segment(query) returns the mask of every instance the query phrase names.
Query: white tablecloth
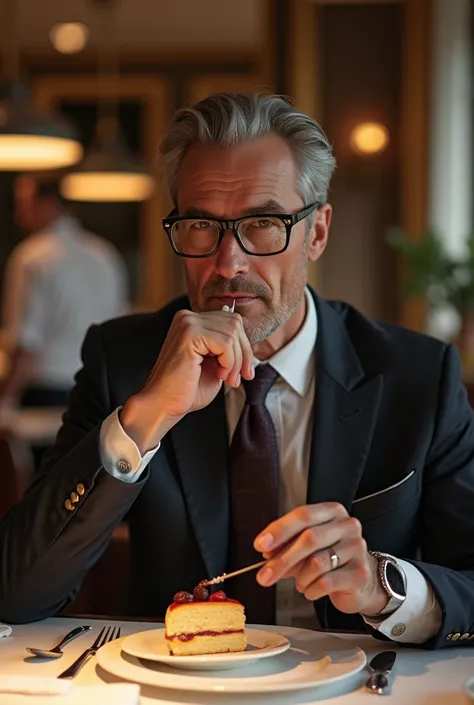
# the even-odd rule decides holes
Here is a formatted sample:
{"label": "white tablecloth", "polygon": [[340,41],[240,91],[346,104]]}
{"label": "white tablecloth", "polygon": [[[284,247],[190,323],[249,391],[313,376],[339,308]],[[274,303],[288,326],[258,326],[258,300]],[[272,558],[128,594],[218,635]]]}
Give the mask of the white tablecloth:
{"label": "white tablecloth", "polygon": [[[92,643],[103,624],[121,624],[122,636],[139,631],[158,628],[156,623],[94,621],[85,619],[53,618],[45,621],[28,625],[13,625],[13,636],[0,639],[0,673],[56,676],[76,659],[79,654]],[[465,705],[469,702],[462,689],[464,683],[474,675],[474,648],[454,648],[433,652],[404,649],[394,646],[399,653],[396,666],[396,673],[391,694],[382,700],[390,705]],[[315,690],[284,695],[248,696],[238,696],[202,694],[196,695],[178,691],[142,687],[141,705],[185,704],[190,705],[221,705],[227,702],[236,705],[310,705],[324,701],[336,705],[374,705],[379,697],[365,691],[363,685],[368,674],[364,671],[345,683],[319,691]],[[58,642],[67,631],[79,624],[93,624],[93,631],[79,638],[66,647],[64,656],[56,661],[36,663],[25,651],[26,646],[51,646]],[[106,682],[118,682],[118,679],[100,670],[93,658],[83,669],[75,679],[76,684],[90,685]],[[354,641],[367,652],[369,660],[377,651],[394,648],[393,644],[376,641],[366,636],[344,636],[343,638]],[[54,705],[54,696],[50,704]]]}

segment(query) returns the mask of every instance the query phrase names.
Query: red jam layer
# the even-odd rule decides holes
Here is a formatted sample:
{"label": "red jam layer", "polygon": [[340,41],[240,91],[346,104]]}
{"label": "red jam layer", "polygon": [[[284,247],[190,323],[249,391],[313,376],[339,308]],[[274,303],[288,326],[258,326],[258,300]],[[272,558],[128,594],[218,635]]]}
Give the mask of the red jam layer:
{"label": "red jam layer", "polygon": [[226,600],[212,601],[203,601],[181,602],[178,603],[174,602],[169,606],[169,610],[173,610],[179,607],[186,607],[204,604],[217,605],[225,603],[242,604],[238,600],[227,598]]}
{"label": "red jam layer", "polygon": [[165,635],[165,639],[169,641],[177,640],[183,642],[188,642],[196,637],[201,636],[209,636],[213,637],[223,635],[235,634],[244,632],[243,628],[242,630],[234,630],[212,631],[204,631],[193,633],[185,633],[171,636]]}

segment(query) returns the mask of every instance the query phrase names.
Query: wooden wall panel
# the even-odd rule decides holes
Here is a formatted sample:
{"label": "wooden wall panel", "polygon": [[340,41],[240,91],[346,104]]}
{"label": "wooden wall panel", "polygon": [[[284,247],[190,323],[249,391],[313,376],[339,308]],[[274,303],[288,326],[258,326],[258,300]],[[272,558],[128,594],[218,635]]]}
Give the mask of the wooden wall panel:
{"label": "wooden wall panel", "polygon": [[[404,35],[402,77],[401,146],[401,215],[400,222],[405,231],[413,238],[420,237],[427,228],[429,163],[428,151],[429,139],[430,57],[432,4],[430,0],[411,0],[404,6]],[[427,307],[426,300],[420,299],[401,302],[400,320],[403,326],[423,332],[426,328]],[[399,280],[403,279],[404,271],[400,265]],[[401,280],[398,288],[401,290]]]}
{"label": "wooden wall panel", "polygon": [[[401,77],[402,5],[395,4],[331,5],[320,9],[323,73],[322,123],[333,145],[338,165],[333,182],[330,200],[335,208],[328,249],[321,259],[319,288],[326,297],[347,300],[368,315],[383,319],[397,320],[397,284],[396,257],[385,241],[388,226],[399,224],[399,178],[400,172],[399,137]],[[391,141],[387,150],[378,156],[368,159],[355,154],[350,147],[350,132],[354,124],[369,120],[378,120],[388,127]]]}

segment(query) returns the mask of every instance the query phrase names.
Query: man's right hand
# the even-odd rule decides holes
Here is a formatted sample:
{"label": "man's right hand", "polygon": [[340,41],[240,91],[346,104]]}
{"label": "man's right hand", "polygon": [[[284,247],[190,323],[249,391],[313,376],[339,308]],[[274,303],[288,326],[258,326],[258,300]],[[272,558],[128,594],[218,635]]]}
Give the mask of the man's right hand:
{"label": "man's right hand", "polygon": [[125,431],[135,442],[142,454],[156,446],[167,432],[187,413],[206,407],[217,395],[224,381],[235,387],[240,386],[241,376],[249,380],[254,378],[253,355],[249,341],[245,333],[241,316],[236,313],[215,311],[198,314],[187,310],[182,310],[176,314],[156,363],[143,389],[128,400],[121,411],[120,418]]}

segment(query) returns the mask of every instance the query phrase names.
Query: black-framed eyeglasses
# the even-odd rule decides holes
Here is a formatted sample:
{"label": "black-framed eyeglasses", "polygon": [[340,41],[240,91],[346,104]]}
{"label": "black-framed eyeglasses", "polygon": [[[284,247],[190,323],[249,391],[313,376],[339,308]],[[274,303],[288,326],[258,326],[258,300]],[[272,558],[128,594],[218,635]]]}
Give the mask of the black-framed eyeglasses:
{"label": "black-framed eyeglasses", "polygon": [[194,258],[212,257],[217,251],[226,231],[231,231],[235,236],[240,246],[245,253],[255,256],[269,256],[284,252],[288,247],[292,228],[323,204],[315,203],[294,214],[260,214],[248,216],[233,220],[225,219],[191,217],[170,215],[162,221],[164,229],[168,236],[172,247],[176,254],[183,257]]}

